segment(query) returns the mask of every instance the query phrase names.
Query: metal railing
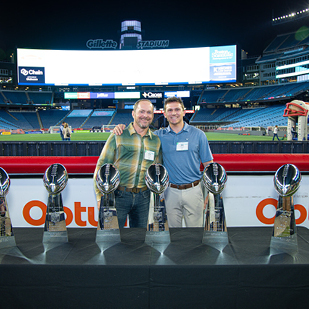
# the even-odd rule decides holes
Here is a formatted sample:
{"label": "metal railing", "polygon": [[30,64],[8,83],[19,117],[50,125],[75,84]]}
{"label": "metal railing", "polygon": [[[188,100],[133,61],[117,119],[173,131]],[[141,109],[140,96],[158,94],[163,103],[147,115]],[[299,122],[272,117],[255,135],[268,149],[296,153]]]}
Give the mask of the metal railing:
{"label": "metal railing", "polygon": [[[0,142],[0,156],[99,156],[104,146],[105,141],[68,141],[46,142]],[[237,142],[229,141],[211,141],[209,143],[211,149],[214,154],[245,153],[307,153],[309,152],[309,142],[291,141],[247,141],[249,142],[241,141]]]}

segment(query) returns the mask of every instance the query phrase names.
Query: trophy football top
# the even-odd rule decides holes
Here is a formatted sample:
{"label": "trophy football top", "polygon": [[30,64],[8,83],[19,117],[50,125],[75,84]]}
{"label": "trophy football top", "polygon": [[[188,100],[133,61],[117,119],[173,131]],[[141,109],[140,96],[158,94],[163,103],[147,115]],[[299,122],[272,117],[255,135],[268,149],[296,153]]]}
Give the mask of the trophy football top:
{"label": "trophy football top", "polygon": [[117,168],[112,165],[113,164],[106,164],[102,165],[98,172],[96,176],[96,181],[98,189],[104,194],[108,194],[116,190],[120,182],[120,174]]}
{"label": "trophy football top", "polygon": [[213,162],[213,163],[208,164],[205,168],[203,172],[203,177],[202,175],[203,182],[205,186],[211,193],[216,194],[220,194],[223,190],[225,186],[226,180],[227,182],[227,177],[225,169],[218,163]]}
{"label": "trophy football top", "polygon": [[279,194],[281,196],[291,196],[296,193],[296,192],[299,188],[301,180],[301,176],[300,172],[296,166],[292,164],[285,164],[280,167],[275,174],[274,179],[274,183],[275,189]]}
{"label": "trophy football top", "polygon": [[0,197],[4,197],[8,192],[10,185],[10,179],[8,175],[4,169],[0,167]]}
{"label": "trophy football top", "polygon": [[45,187],[50,194],[54,195],[60,193],[64,189],[66,185],[68,180],[68,176],[66,168],[61,164],[57,163],[48,167],[44,174],[43,178],[43,182]]}
{"label": "trophy football top", "polygon": [[168,173],[166,169],[163,165],[159,164],[152,164],[147,170],[145,176],[145,182],[148,188],[154,193],[159,194],[163,193],[168,186],[169,182],[169,178]]}

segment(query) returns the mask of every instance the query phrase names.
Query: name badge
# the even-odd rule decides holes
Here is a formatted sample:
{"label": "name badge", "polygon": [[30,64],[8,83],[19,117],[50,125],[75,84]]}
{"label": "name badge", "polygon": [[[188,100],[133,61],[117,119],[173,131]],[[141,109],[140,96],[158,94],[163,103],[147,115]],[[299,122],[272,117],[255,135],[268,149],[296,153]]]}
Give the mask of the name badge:
{"label": "name badge", "polygon": [[144,158],[147,160],[149,160],[153,161],[154,159],[155,153],[152,151],[146,150],[144,154]]}
{"label": "name badge", "polygon": [[176,146],[176,151],[184,151],[188,150],[188,142],[178,142]]}

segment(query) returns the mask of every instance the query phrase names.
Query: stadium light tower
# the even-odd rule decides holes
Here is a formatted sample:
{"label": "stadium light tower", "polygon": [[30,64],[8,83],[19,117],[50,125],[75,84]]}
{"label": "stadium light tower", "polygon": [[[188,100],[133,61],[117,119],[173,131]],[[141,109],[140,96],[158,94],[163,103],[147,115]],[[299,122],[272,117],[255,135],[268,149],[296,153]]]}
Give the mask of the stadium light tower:
{"label": "stadium light tower", "polygon": [[137,43],[142,40],[141,22],[140,21],[132,20],[126,20],[121,23],[121,35],[119,47],[121,49],[137,49]]}

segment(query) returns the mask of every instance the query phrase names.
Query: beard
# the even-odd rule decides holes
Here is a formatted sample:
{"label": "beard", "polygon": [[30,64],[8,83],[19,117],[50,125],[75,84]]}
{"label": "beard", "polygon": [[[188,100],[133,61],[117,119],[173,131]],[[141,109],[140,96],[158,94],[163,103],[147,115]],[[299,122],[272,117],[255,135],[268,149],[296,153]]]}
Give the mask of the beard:
{"label": "beard", "polygon": [[136,122],[137,125],[142,129],[147,129],[151,123],[151,119],[149,120],[144,119],[146,120],[143,122],[141,120],[137,119]]}

